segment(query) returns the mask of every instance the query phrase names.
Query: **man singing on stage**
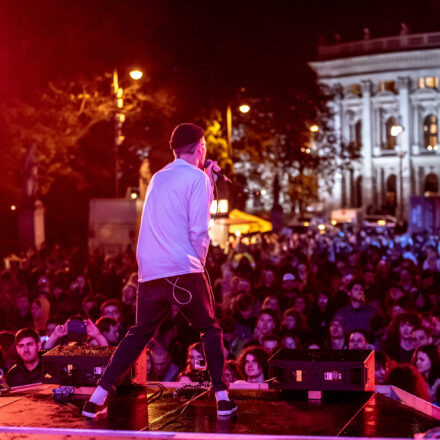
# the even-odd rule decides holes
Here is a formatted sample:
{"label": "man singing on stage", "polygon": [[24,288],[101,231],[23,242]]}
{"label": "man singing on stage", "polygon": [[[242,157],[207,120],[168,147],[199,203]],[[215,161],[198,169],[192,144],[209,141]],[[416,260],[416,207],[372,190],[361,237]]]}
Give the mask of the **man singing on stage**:
{"label": "man singing on stage", "polygon": [[226,385],[223,379],[224,358],[221,329],[215,322],[215,303],[205,272],[205,265],[209,244],[208,228],[210,215],[209,209],[213,199],[214,171],[221,170],[214,161],[204,170],[206,147],[203,129],[195,124],[185,123],[177,126],[171,136],[170,145],[176,159],[154,175],[148,187],[143,212],[137,248],[137,258],[139,270],[139,281],[136,318],[136,324],[130,328],[113,355],[89,401],[85,403],[82,415],[92,418],[107,411],[106,400],[108,393],[112,391],[138,357],[160,323],[166,318],[172,304],[176,304],[191,325],[200,332],[212,385],[217,399],[217,415],[231,415],[238,407],[229,398]]}

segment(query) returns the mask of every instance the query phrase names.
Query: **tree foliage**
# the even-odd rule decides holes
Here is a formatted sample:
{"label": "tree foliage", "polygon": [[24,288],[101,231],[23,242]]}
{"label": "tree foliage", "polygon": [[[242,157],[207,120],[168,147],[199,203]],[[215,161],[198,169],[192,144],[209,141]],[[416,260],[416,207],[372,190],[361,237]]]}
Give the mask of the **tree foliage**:
{"label": "tree foliage", "polygon": [[[291,199],[292,205],[302,212],[306,206],[320,200],[320,191],[331,191],[336,173],[341,170],[350,168],[355,160],[360,159],[360,150],[357,145],[340,143],[333,128],[333,115],[329,103],[333,97],[329,90],[322,88],[317,82],[313,72],[307,69],[302,76],[302,81],[285,88],[279,86],[264,94],[248,91],[246,95],[240,94],[233,100],[232,110],[233,142],[233,156],[229,159],[227,147],[226,122],[219,110],[212,111],[210,117],[206,118],[208,154],[219,162],[222,168],[229,170],[231,158],[236,165],[235,170],[246,170],[246,177],[240,176],[240,186],[236,190],[248,192],[258,205],[261,187],[273,192],[275,177],[285,182],[276,192],[280,192]],[[249,113],[241,114],[237,107],[245,101],[251,108]],[[313,134],[310,130],[311,125],[317,125],[320,129]]]}
{"label": "tree foliage", "polygon": [[230,174],[233,166],[232,160],[229,156],[226,129],[226,125],[220,111],[218,109],[211,112],[210,117],[205,118],[204,122],[205,130],[205,138],[207,146],[207,156],[211,159],[217,161],[219,165],[226,174]]}
{"label": "tree foliage", "polygon": [[[104,123],[107,133],[113,134],[113,122],[116,112],[116,105],[110,92],[111,74],[106,74],[95,78],[64,82],[50,83],[41,91],[36,91],[30,99],[12,99],[6,102],[0,103],[0,122],[2,126],[2,140],[5,146],[1,151],[7,151],[9,159],[1,175],[5,178],[7,186],[17,187],[22,177],[21,166],[29,146],[36,143],[38,151],[39,187],[40,196],[46,195],[58,177],[66,175],[74,179],[78,188],[82,188],[89,183],[80,171],[86,164],[87,155],[81,155],[80,143],[85,143],[89,149],[99,142],[98,125]],[[140,137],[137,132],[137,124],[147,121],[152,126],[159,117],[170,118],[173,112],[173,97],[169,91],[164,89],[155,90],[148,80],[143,82],[129,82],[124,89],[124,106],[122,110],[127,122],[123,130],[127,133],[126,140],[136,145],[137,152],[150,140],[148,135],[142,137],[143,145],[139,145]],[[112,137],[107,136],[107,145],[99,146],[108,156],[111,163],[114,153]],[[121,151],[126,146],[122,144]]]}

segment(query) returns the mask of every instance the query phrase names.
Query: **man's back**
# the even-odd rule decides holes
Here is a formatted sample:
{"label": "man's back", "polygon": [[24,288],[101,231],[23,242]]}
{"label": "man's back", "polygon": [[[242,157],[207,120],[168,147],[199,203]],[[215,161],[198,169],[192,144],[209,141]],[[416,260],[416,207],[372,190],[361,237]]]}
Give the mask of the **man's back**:
{"label": "man's back", "polygon": [[143,282],[175,275],[190,273],[202,272],[204,262],[209,244],[208,228],[209,224],[209,205],[212,200],[212,191],[208,177],[203,171],[181,159],[176,159],[154,175],[148,188],[142,218],[137,251],[137,255],[139,266],[139,281]]}

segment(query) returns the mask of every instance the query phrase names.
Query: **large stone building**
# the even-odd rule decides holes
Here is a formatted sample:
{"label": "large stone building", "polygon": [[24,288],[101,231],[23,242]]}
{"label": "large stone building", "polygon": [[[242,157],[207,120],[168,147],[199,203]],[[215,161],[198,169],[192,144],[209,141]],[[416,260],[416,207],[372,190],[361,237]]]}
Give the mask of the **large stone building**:
{"label": "large stone building", "polygon": [[[335,94],[331,105],[334,116],[334,127],[338,144],[351,144],[360,148],[362,160],[353,163],[352,169],[341,172],[337,177],[334,189],[327,202],[329,207],[362,207],[366,209],[392,212],[402,218],[406,218],[409,196],[439,192],[440,158],[438,125],[440,116],[440,33],[408,34],[404,26],[401,34],[393,37],[369,39],[367,31],[364,40],[350,43],[320,46],[318,52],[318,60],[310,64],[317,74],[320,82],[326,85]],[[397,136],[392,135],[392,126],[401,126],[404,130]]]}

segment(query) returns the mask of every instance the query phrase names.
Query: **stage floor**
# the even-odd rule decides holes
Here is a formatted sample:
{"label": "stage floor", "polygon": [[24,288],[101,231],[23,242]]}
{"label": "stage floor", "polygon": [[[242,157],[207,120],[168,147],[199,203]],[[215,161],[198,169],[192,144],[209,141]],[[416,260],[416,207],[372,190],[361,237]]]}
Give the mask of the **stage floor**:
{"label": "stage floor", "polygon": [[[281,392],[269,390],[232,390],[231,395],[238,405],[238,415],[231,417],[217,418],[214,396],[207,391],[188,404],[185,399],[173,397],[172,389],[166,389],[161,397],[149,403],[147,401],[158,388],[136,389],[121,391],[109,401],[108,415],[94,420],[88,420],[79,414],[86,396],[71,396],[63,403],[53,401],[52,390],[55,386],[42,385],[34,389],[8,395],[0,396],[0,438],[35,438],[30,434],[26,437],[10,437],[1,427],[53,428],[66,429],[77,438],[82,438],[79,431],[75,436],[75,430],[103,430],[107,432],[125,430],[128,437],[132,433],[142,431],[170,433],[207,433],[237,434],[246,434],[254,436],[277,436],[281,435],[310,436],[385,437],[411,438],[417,433],[421,433],[440,425],[439,421],[381,394],[375,393],[337,393],[324,396],[322,401],[308,401],[304,393]],[[189,397],[195,394],[191,391],[184,396]]]}

